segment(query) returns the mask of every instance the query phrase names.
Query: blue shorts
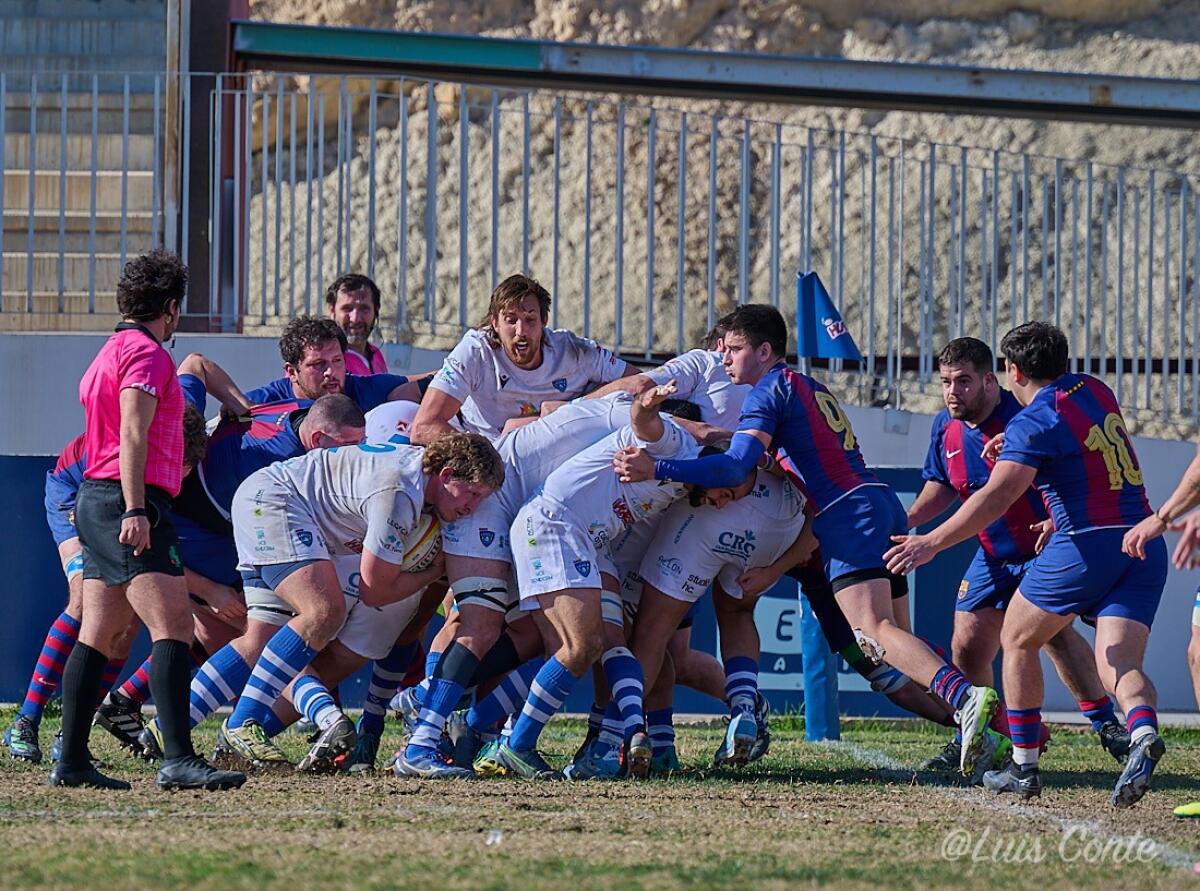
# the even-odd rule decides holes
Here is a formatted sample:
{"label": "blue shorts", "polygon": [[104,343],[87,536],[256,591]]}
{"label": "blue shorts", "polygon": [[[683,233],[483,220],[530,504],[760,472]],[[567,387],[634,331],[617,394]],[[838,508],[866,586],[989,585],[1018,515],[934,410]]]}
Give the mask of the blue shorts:
{"label": "blue shorts", "polygon": [[237,569],[238,560],[235,542],[231,536],[224,536],[173,512],[172,516],[178,537],[178,549],[180,557],[185,567],[217,583],[235,588],[241,588],[242,579]]}
{"label": "blue shorts", "polygon": [[839,577],[853,574],[867,577],[890,578],[882,555],[894,545],[890,537],[907,533],[907,515],[899,500],[889,487],[872,485],[860,487],[836,501],[814,519],[813,530],[819,542],[830,583],[836,583]]}
{"label": "blue shorts", "polygon": [[985,608],[1004,610],[1033,561],[1015,562],[1004,561],[989,555],[980,547],[969,565],[960,584],[956,604],[956,611],[971,612]]}
{"label": "blue shorts", "polygon": [[44,503],[46,518],[56,546],[69,539],[79,537],[73,519],[73,513],[75,509],[77,490],[75,486],[49,472],[46,475]]}
{"label": "blue shorts", "polygon": [[1074,535],[1055,533],[1043,551],[1031,564],[1019,586],[1020,593],[1035,606],[1058,615],[1076,614],[1095,617],[1113,616],[1134,620],[1150,627],[1162,595],[1167,575],[1167,555],[1165,543],[1159,538],[1147,544],[1145,560],[1127,556],[1120,548],[1127,529],[1117,528],[1097,530]]}

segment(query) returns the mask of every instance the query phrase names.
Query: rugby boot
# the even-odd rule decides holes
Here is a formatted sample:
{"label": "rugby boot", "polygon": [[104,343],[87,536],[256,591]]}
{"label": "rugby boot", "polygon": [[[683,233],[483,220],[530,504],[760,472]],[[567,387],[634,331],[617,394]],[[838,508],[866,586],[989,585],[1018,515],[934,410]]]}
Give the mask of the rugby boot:
{"label": "rugby boot", "polygon": [[124,748],[129,749],[136,757],[144,757],[143,750],[138,738],[144,726],[140,705],[115,690],[108,695],[95,712],[93,723],[108,731]]}
{"label": "rugby boot", "polygon": [[156,717],[148,722],[138,736],[138,741],[142,748],[143,758],[148,761],[163,760],[163,743],[161,731]]}
{"label": "rugby boot", "polygon": [[680,764],[676,748],[672,745],[662,750],[651,759],[651,777],[665,777],[680,769]]}
{"label": "rugby boot", "polygon": [[1101,746],[1119,763],[1124,763],[1128,756],[1131,745],[1131,740],[1128,732],[1121,723],[1114,719],[1104,722],[1098,732]]}
{"label": "rugby boot", "polygon": [[757,723],[751,709],[739,709],[731,715],[724,739],[714,756],[714,766],[744,766],[748,761],[749,755],[758,735]]}
{"label": "rugby boot", "polygon": [[961,743],[956,737],[948,741],[940,752],[921,765],[921,770],[940,771],[959,771],[961,763]]}
{"label": "rugby boot", "polygon": [[1015,793],[1026,799],[1040,796],[1042,785],[1037,765],[1020,766],[1010,761],[1004,768],[985,772],[982,778],[982,785],[989,790],[999,793]]}
{"label": "rugby boot", "polygon": [[[62,733],[61,728],[56,734],[52,741],[50,751],[50,758],[53,763],[61,760],[62,752]],[[100,768],[103,762],[91,752],[89,747],[87,751],[88,761],[95,767]]]}
{"label": "rugby boot", "polygon": [[1119,808],[1129,807],[1138,802],[1150,788],[1150,782],[1154,769],[1165,753],[1165,744],[1156,732],[1143,737],[1131,745],[1124,769],[1114,789],[1111,799],[1112,806]]}
{"label": "rugby boot", "polygon": [[501,740],[497,738],[486,743],[474,759],[472,766],[477,776],[501,776],[506,775],[506,768],[495,759]]}
{"label": "rugby boot", "polygon": [[625,774],[620,746],[606,744],[596,740],[582,755],[571,762],[563,771],[563,775],[566,779],[575,781],[592,779],[613,780],[621,778]]}
{"label": "rugby boot", "polygon": [[558,780],[563,778],[562,774],[549,765],[536,750],[518,751],[511,748],[507,742],[500,742],[494,754],[495,761],[504,768],[506,774],[526,779],[547,780]]}
{"label": "rugby boot", "polygon": [[212,767],[202,758],[196,755],[189,755],[165,760],[156,775],[156,783],[159,788],[166,790],[201,789],[212,791],[233,789],[242,786],[246,780],[246,776],[243,772],[219,770]]}
{"label": "rugby boot", "polygon": [[999,697],[993,688],[982,686],[971,686],[962,707],[953,715],[962,733],[962,743],[960,769],[963,776],[970,777],[974,774],[976,765],[983,750],[988,725],[999,705]]}
{"label": "rugby boot", "polygon": [[989,729],[985,734],[984,741],[974,771],[969,779],[970,785],[981,785],[986,772],[1003,766],[1005,760],[1011,750],[1011,743],[999,733]]}
{"label": "rugby boot", "polygon": [[1181,818],[1200,818],[1200,801],[1177,806],[1173,811],[1173,816]]}
{"label": "rugby boot", "polygon": [[218,746],[223,742],[230,752],[254,768],[260,770],[292,769],[292,764],[285,754],[266,734],[261,725],[253,721],[248,721],[238,728],[230,728],[227,719],[222,723]]}
{"label": "rugby boot", "polygon": [[416,686],[402,690],[391,699],[389,706],[394,712],[396,719],[403,723],[406,738],[411,736],[417,725],[421,709],[421,704],[417,699]]}
{"label": "rugby boot", "polygon": [[757,736],[749,751],[747,758],[747,763],[752,763],[762,758],[768,753],[771,740],[769,725],[770,706],[765,696],[760,692],[756,692],[756,698],[754,712],[755,721],[757,726]]}
{"label": "rugby boot", "polygon": [[43,756],[39,744],[37,723],[30,717],[23,715],[18,715],[11,725],[4,732],[3,741],[11,757],[37,764],[41,762]]}
{"label": "rugby boot", "polygon": [[436,749],[422,746],[411,746],[398,753],[392,768],[397,777],[414,777],[432,779],[473,779],[475,774],[473,770],[451,764],[444,760]]}
{"label": "rugby boot", "polygon": [[374,770],[381,741],[381,734],[369,733],[359,729],[357,742],[345,759],[338,762],[340,768],[352,773]]}
{"label": "rugby boot", "polygon": [[92,764],[78,768],[69,766],[61,762],[56,762],[50,772],[48,779],[48,785],[76,788],[80,787],[110,790],[128,790],[132,787],[128,782],[103,775]]}
{"label": "rugby boot", "polygon": [[297,772],[328,773],[334,770],[334,761],[339,755],[349,752],[357,742],[357,733],[354,724],[344,714],[339,716],[335,722],[320,732],[309,751],[296,766]]}
{"label": "rugby boot", "polygon": [[644,779],[649,776],[653,753],[651,741],[647,733],[643,731],[636,731],[626,743],[624,749],[624,763],[628,776],[637,779]]}

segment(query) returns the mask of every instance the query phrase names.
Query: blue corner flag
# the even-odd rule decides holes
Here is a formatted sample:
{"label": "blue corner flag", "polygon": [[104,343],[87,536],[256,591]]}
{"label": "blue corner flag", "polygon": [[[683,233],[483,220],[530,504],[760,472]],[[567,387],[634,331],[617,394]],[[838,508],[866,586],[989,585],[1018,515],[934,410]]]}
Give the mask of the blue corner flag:
{"label": "blue corner flag", "polygon": [[861,360],[862,356],[826,289],[815,272],[797,274],[797,355],[803,358],[836,358]]}

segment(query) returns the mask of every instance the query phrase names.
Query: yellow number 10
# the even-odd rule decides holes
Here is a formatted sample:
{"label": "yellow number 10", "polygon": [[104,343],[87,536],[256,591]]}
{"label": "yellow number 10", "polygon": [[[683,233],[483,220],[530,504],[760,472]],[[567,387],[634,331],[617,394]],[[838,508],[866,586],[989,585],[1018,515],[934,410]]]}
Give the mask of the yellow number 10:
{"label": "yellow number 10", "polygon": [[818,391],[813,395],[832,432],[843,434],[843,448],[848,451],[856,448],[856,439],[849,420],[834,397],[826,392]]}
{"label": "yellow number 10", "polygon": [[1119,491],[1126,482],[1134,486],[1140,486],[1143,482],[1142,473],[1135,465],[1127,445],[1127,435],[1121,416],[1115,413],[1110,413],[1105,417],[1103,428],[1099,425],[1092,426],[1084,443],[1090,451],[1100,451],[1108,473],[1110,489]]}

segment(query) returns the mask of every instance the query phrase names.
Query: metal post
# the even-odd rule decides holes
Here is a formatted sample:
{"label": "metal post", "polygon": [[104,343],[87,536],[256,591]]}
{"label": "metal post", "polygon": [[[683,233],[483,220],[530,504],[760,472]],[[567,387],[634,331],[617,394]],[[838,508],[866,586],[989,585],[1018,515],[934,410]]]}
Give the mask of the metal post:
{"label": "metal post", "polygon": [[[325,95],[322,91],[317,98],[317,216],[316,233],[317,283],[318,301],[323,290],[324,276],[324,247],[325,241],[324,218],[325,192]],[[311,305],[309,299],[308,285],[306,285],[306,312],[311,312]],[[404,167],[402,163],[402,203],[403,199]]]}
{"label": "metal post", "polygon": [[368,152],[368,170],[367,174],[368,186],[367,272],[368,278],[374,279],[375,259],[376,188],[377,105],[378,101],[377,84],[375,77],[370,77],[369,83],[368,130],[367,136]]}
{"label": "metal post", "polygon": [[430,82],[427,87],[426,195],[424,224],[425,230],[425,277],[424,288],[425,296],[424,317],[430,325],[431,333],[436,332],[437,239],[438,121],[438,106],[434,83]]}
{"label": "metal post", "polygon": [[748,262],[749,249],[750,183],[750,163],[751,123],[747,118],[743,123],[743,134],[740,157],[739,198],[738,263],[738,293],[739,303],[749,303]]}
{"label": "metal post", "polygon": [[[60,95],[60,161],[58,239],[58,311],[61,315],[65,310],[65,213],[67,194],[67,103],[68,99],[67,86],[67,77],[64,73],[61,78]],[[32,206],[28,209],[31,215],[36,211]],[[157,77],[155,94],[157,99]]]}
{"label": "metal post", "polygon": [[[88,314],[95,314],[96,273],[96,240],[98,165],[98,75],[92,74],[92,86],[90,168],[89,198],[88,269]],[[186,236],[184,243],[185,249],[187,244]],[[0,100],[4,99],[1,90]],[[185,225],[187,219],[185,208]]]}
{"label": "metal post", "polygon": [[[265,326],[267,317],[267,263],[269,219],[268,214],[269,193],[268,189],[269,149],[268,131],[271,99],[271,93],[264,91],[262,97],[261,138],[261,216],[260,285],[259,298],[261,302],[261,322]],[[250,205],[250,197],[248,188],[247,205]],[[278,231],[276,231],[276,241],[278,241]],[[249,224],[246,231],[249,235]]]}
{"label": "metal post", "polygon": [[778,123],[775,126],[775,137],[772,148],[770,222],[771,232],[769,274],[769,292],[771,305],[778,308],[779,304],[780,264],[780,218],[782,147],[782,125]]}
{"label": "metal post", "polygon": [[529,270],[530,219],[529,215],[530,195],[530,149],[531,135],[529,101],[529,93],[524,93],[523,98],[523,143],[522,166],[522,271],[528,276]]}
{"label": "metal post", "polygon": [[1059,158],[1055,163],[1054,208],[1054,316],[1055,326],[1061,327],[1061,233],[1063,217],[1062,197],[1063,175],[1063,161]]}
{"label": "metal post", "polygon": [[[1084,318],[1084,371],[1091,373],[1092,326],[1092,279],[1093,207],[1094,180],[1092,163],[1088,162],[1086,169],[1086,198],[1084,294],[1085,301]],[[1075,352],[1074,343],[1072,351]]]}
{"label": "metal post", "polygon": [[681,116],[678,144],[677,203],[677,258],[676,281],[676,354],[684,353],[684,307],[686,292],[685,256],[686,252],[686,225],[688,160],[687,156],[688,114],[684,111]]}
{"label": "metal post", "polygon": [[1116,366],[1116,382],[1115,393],[1119,404],[1122,400],[1124,389],[1124,301],[1125,287],[1125,169],[1120,167],[1117,174],[1116,198],[1117,212],[1117,235],[1116,346],[1115,350]]}
{"label": "metal post", "polygon": [[468,272],[469,250],[468,236],[469,222],[469,116],[466,84],[459,84],[459,267],[459,326],[464,329],[468,327]]}
{"label": "metal post", "polygon": [[501,148],[499,130],[499,106],[497,92],[492,89],[490,105],[491,144],[491,275],[490,286],[493,291],[498,283],[499,217],[499,165]]}
{"label": "metal post", "polygon": [[304,218],[305,222],[304,263],[304,310],[306,315],[311,312],[312,267],[312,225],[313,159],[314,97],[311,92],[306,96],[305,151],[305,209]]}
{"label": "metal post", "polygon": [[1150,170],[1147,190],[1148,210],[1148,218],[1147,285],[1146,318],[1144,347],[1146,351],[1146,357],[1144,387],[1144,404],[1148,410],[1152,405],[1152,375],[1151,358],[1153,354],[1153,343],[1154,269],[1155,227],[1155,208],[1156,202],[1155,171]]}
{"label": "metal post", "polygon": [[592,229],[591,225],[592,207],[593,124],[593,102],[589,99],[586,104],[585,187],[585,217],[583,279],[583,335],[590,338],[590,285]]}
{"label": "metal post", "polygon": [[655,262],[655,189],[657,133],[657,111],[651,107],[647,131],[646,234],[647,257],[646,264],[645,329],[645,350],[644,355],[647,360],[651,359],[654,343],[654,284]]}
{"label": "metal post", "polygon": [[[1179,248],[1177,313],[1178,361],[1176,377],[1176,396],[1177,412],[1184,412],[1184,390],[1183,386],[1185,355],[1185,340],[1186,322],[1185,303],[1187,296],[1188,219],[1188,182],[1186,177],[1181,180],[1179,200]],[[1166,349],[1164,349],[1164,359],[1166,359]]]}
{"label": "metal post", "polygon": [[711,330],[715,324],[716,261],[717,203],[717,174],[718,158],[719,118],[715,115],[711,120],[709,155],[709,161],[707,251],[707,305],[706,330]]}
{"label": "metal post", "polygon": [[615,223],[616,227],[614,248],[615,262],[614,288],[615,292],[615,322],[614,345],[617,351],[621,350],[623,343],[623,264],[624,242],[624,175],[625,153],[625,104],[619,103],[616,127],[616,202]]}
{"label": "metal post", "polygon": [[[282,192],[283,174],[283,114],[284,108],[283,95],[283,80],[278,79],[275,106],[276,115],[274,165],[275,221],[274,260],[274,313],[277,320],[281,314],[281,271],[282,227],[283,223],[282,214],[283,196]],[[264,181],[263,195],[264,225],[266,208],[266,185]],[[266,132],[264,126],[264,154],[266,141]],[[266,257],[264,253],[263,264],[265,269]]]}
{"label": "metal post", "polygon": [[[36,173],[37,137],[37,72],[31,74],[30,101],[30,118],[29,131],[30,135],[29,166],[27,189],[28,200],[26,277],[27,281],[26,298],[26,313],[33,313],[34,248],[35,240]],[[124,206],[122,212],[122,253],[121,262],[123,268],[124,262]]]}
{"label": "metal post", "polygon": [[398,256],[399,254],[397,293],[398,304],[397,319],[397,341],[403,327],[408,324],[408,123],[409,119],[408,104],[408,96],[402,79],[400,86],[399,121],[400,193],[397,212],[398,216]]}
{"label": "metal post", "polygon": [[555,299],[552,305],[551,327],[558,328],[559,310],[560,241],[561,173],[562,137],[562,96],[556,96],[554,103],[553,179],[553,224],[552,247],[552,289]]}

